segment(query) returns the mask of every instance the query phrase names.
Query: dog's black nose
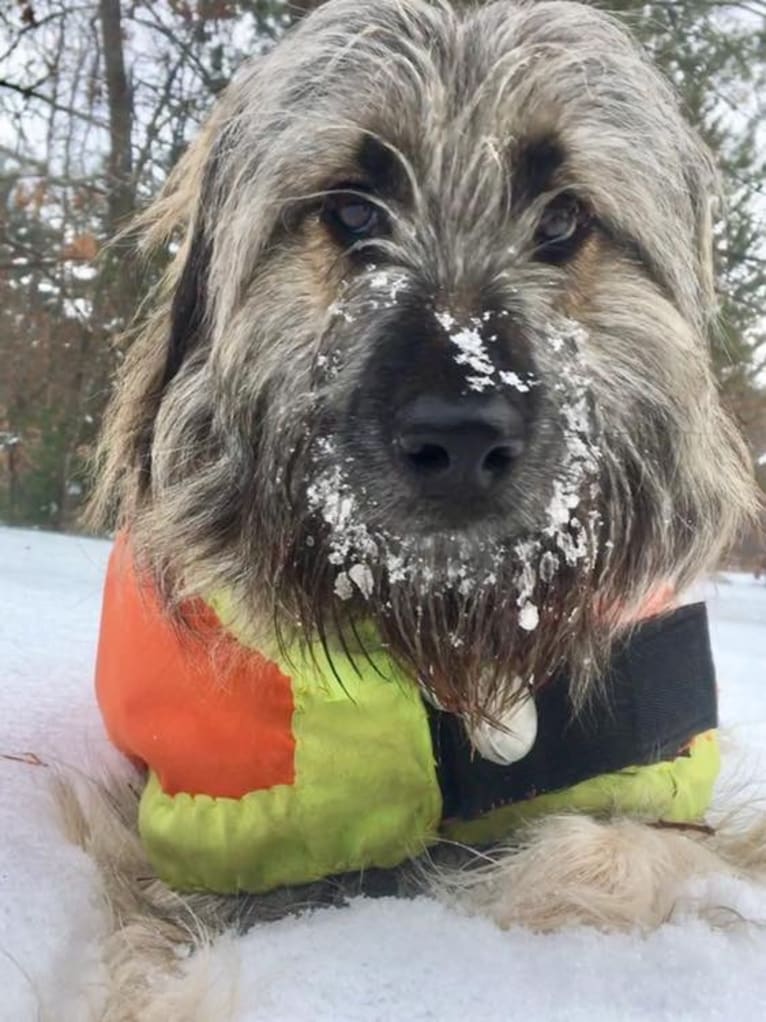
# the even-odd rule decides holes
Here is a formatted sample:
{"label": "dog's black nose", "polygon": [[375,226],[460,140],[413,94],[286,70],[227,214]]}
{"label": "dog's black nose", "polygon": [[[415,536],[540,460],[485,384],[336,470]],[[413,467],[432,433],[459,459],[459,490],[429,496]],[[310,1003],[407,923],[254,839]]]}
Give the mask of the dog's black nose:
{"label": "dog's black nose", "polygon": [[451,400],[425,394],[407,405],[396,418],[395,440],[399,461],[422,497],[454,501],[461,504],[486,496],[506,480],[525,446],[526,428],[523,413],[505,398],[496,395],[490,398],[467,397]]}

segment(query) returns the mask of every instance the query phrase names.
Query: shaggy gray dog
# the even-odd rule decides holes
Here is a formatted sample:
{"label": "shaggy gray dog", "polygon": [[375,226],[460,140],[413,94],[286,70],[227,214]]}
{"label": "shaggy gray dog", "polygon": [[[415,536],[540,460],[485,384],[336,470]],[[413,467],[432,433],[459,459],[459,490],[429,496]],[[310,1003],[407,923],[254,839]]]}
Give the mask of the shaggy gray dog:
{"label": "shaggy gray dog", "polygon": [[670,90],[616,24],[594,10],[567,3],[492,3],[461,14],[442,3],[335,1],[324,6],[267,57],[242,69],[150,215],[150,244],[184,233],[161,306],[130,352],[106,434],[98,509],[116,500],[140,561],[154,571],[172,602],[199,592],[229,591],[266,636],[352,636],[359,621],[373,620],[399,658],[449,707],[478,712],[516,676],[542,683],[565,662],[581,695],[618,628],[664,583],[681,590],[713,562],[753,503],[747,454],[718,401],[709,363],[707,332],[716,307],[711,278],[711,211],[717,183],[709,155],[683,120]]}
{"label": "shaggy gray dog", "polygon": [[[312,638],[364,658],[364,630],[371,624],[437,703],[474,719],[498,713],[523,684],[541,685],[564,663],[571,672],[573,702],[583,702],[614,639],[663,590],[681,591],[712,564],[754,504],[747,453],[718,400],[709,362],[708,333],[715,313],[710,224],[718,185],[709,154],[682,118],[672,92],[615,22],[590,7],[568,2],[497,2],[462,10],[424,0],[330,0],[264,58],[243,67],[145,219],[148,246],[181,242],[152,313],[130,350],[106,429],[95,515],[117,510],[140,564],[154,575],[172,610],[190,596],[226,591],[264,646]],[[554,819],[538,832],[538,857],[512,856],[471,899],[497,918],[545,927],[584,918],[611,926],[658,922],[668,912],[679,877],[720,860],[691,837],[630,824]],[[601,892],[598,876],[622,876],[626,890]],[[609,871],[615,857],[636,853],[635,868]],[[85,844],[105,843],[91,824]]]}

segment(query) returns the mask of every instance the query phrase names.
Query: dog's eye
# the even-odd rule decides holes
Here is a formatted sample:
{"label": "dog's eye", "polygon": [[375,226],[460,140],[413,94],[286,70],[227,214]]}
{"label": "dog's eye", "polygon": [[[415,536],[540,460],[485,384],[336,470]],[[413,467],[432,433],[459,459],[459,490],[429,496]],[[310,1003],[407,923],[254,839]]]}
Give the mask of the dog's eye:
{"label": "dog's eye", "polygon": [[365,234],[370,232],[377,226],[378,218],[378,210],[371,202],[351,199],[340,203],[335,212],[336,218],[343,227],[354,234]]}
{"label": "dog's eye", "polygon": [[543,214],[539,223],[537,232],[539,241],[543,244],[567,240],[573,235],[577,228],[579,220],[579,203],[574,199],[568,199],[564,201],[557,201],[550,204]]}
{"label": "dog's eye", "polygon": [[358,191],[348,192],[336,191],[325,198],[322,213],[323,218],[330,228],[340,235],[343,240],[352,241],[372,237],[380,233],[382,228],[383,218],[380,208],[372,199],[368,199]]}
{"label": "dog's eye", "polygon": [[563,193],[550,202],[539,220],[535,234],[535,257],[543,261],[552,262],[562,262],[571,257],[587,233],[591,223],[590,213],[577,197],[569,193]]}

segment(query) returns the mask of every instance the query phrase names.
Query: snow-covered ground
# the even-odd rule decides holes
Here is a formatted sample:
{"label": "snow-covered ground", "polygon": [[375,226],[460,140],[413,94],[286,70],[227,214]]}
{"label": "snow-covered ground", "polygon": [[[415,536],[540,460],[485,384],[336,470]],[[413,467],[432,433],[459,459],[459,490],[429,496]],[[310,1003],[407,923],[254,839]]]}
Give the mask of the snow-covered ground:
{"label": "snow-covered ground", "polygon": [[[421,1020],[498,1022],[511,1019],[592,1022],[598,1020],[734,1020],[745,1022],[766,1019],[766,926],[738,925],[715,931],[692,919],[671,923],[651,936],[607,936],[581,929],[543,937],[520,931],[502,932],[484,920],[466,918],[426,899],[409,902],[380,899],[259,927],[240,940],[223,939],[211,952],[211,983],[236,969],[238,983],[234,1022],[406,1022]],[[85,856],[67,844],[57,832],[46,794],[46,764],[61,763],[93,773],[118,760],[103,737],[90,689],[101,585],[108,549],[106,542],[0,528],[0,1022],[90,1022],[99,1018],[102,989],[99,940],[105,924],[96,875]],[[720,681],[722,720],[730,736],[724,785],[766,790],[766,702],[766,586],[743,576],[724,576],[709,592]],[[766,893],[722,878],[699,885],[698,895],[732,906],[748,919],[766,920]]]}

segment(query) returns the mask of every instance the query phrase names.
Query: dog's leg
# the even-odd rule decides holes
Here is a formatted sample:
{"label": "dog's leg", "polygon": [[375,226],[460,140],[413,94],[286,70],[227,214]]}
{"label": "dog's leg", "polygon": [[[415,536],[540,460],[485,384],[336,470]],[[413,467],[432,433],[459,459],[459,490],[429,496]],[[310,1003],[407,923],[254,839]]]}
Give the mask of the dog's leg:
{"label": "dog's leg", "polygon": [[251,925],[320,905],[341,904],[363,890],[367,893],[387,894],[401,891],[422,892],[422,886],[399,884],[397,871],[371,870],[362,876],[355,874],[257,895],[236,896],[199,893],[175,893],[156,877],[138,836],[139,777],[107,777],[104,781],[60,775],[54,779],[52,792],[65,838],[84,850],[98,867],[111,924],[102,954],[110,982],[102,1022],[220,1022],[234,1014],[238,986],[236,934],[246,931]]}
{"label": "dog's leg", "polygon": [[662,827],[627,819],[602,822],[583,816],[557,816],[530,827],[520,845],[493,853],[483,866],[454,873],[440,872],[435,883],[439,895],[471,912],[486,915],[505,928],[517,925],[544,932],[574,925],[587,925],[610,931],[639,929],[650,930],[668,920],[683,903],[684,886],[691,877],[714,873],[753,877],[766,874],[766,824],[737,828],[723,826],[720,830]]}
{"label": "dog's leg", "polygon": [[[111,919],[111,930],[104,946],[104,959],[109,979],[103,1022],[167,1022],[171,1019],[182,1019],[186,1022],[212,1022],[230,1017],[236,993],[236,972],[212,976],[207,951],[214,937],[231,923],[237,900],[198,895],[180,896],[155,879],[137,833],[138,792],[130,779],[78,782],[60,775],[53,782],[53,793],[64,835],[94,859],[102,879],[103,893]],[[184,969],[184,960],[194,951],[194,969]]]}

